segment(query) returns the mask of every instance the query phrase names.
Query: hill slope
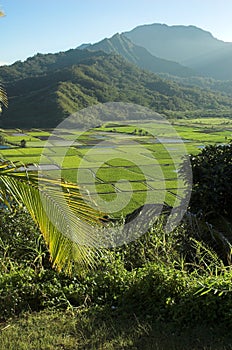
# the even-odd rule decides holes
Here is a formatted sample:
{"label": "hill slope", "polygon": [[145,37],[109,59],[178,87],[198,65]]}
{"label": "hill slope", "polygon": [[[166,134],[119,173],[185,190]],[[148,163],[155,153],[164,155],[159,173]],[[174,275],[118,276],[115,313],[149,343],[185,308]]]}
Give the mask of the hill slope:
{"label": "hill slope", "polygon": [[97,51],[101,50],[107,53],[112,53],[120,55],[130,62],[137,65],[139,67],[150,71],[154,73],[167,73],[172,75],[184,77],[194,76],[197,74],[191,69],[183,66],[178,63],[172,61],[159,58],[154,56],[148,51],[144,47],[136,45],[125,36],[120,34],[116,34],[109,39],[105,39],[99,42],[92,45],[82,45],[80,48],[88,49],[90,51]]}
{"label": "hill slope", "polygon": [[[0,80],[3,75],[9,96],[9,108],[3,115],[2,122],[3,127],[19,127],[23,128],[38,127],[54,127],[70,114],[80,109],[99,102],[103,103],[110,101],[131,102],[151,108],[158,112],[179,111],[187,112],[202,109],[217,111],[227,111],[232,109],[232,102],[230,98],[219,93],[208,92],[195,87],[184,87],[175,82],[165,80],[153,74],[139,69],[119,56],[112,54],[108,55],[102,52],[77,51],[73,50],[52,55],[37,55],[22,63],[18,63],[7,67],[0,67]],[[88,120],[83,120],[79,122],[88,125]],[[75,65],[73,56],[77,57]],[[111,120],[112,116],[106,117]],[[97,125],[100,120],[96,120]],[[22,76],[25,78],[17,78]]]}
{"label": "hill slope", "polygon": [[200,74],[224,80],[232,79],[232,43],[226,43],[215,38],[208,32],[194,26],[168,26],[164,24],[152,24],[150,25],[143,25],[135,28],[131,31],[124,33],[124,35],[137,45],[139,45],[147,49],[151,54],[168,60],[172,60],[196,70]]}

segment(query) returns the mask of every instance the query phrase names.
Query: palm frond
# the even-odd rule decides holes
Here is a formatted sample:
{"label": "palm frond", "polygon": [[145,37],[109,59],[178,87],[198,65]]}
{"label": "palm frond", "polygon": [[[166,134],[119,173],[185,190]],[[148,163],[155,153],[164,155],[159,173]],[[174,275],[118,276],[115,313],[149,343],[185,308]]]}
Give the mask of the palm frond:
{"label": "palm frond", "polygon": [[1,103],[6,107],[8,107],[8,100],[7,96],[6,91],[2,85],[1,83],[0,85],[0,103]]}
{"label": "palm frond", "polygon": [[70,274],[76,266],[85,266],[93,265],[96,258],[97,250],[93,247],[97,246],[95,231],[96,225],[100,226],[102,214],[92,206],[88,199],[84,199],[78,187],[72,184],[47,178],[38,178],[38,172],[31,173],[24,170],[20,167],[7,161],[0,163],[0,200],[9,206],[12,200],[23,203],[34,220],[38,225],[48,246],[53,264],[58,270],[62,270]]}

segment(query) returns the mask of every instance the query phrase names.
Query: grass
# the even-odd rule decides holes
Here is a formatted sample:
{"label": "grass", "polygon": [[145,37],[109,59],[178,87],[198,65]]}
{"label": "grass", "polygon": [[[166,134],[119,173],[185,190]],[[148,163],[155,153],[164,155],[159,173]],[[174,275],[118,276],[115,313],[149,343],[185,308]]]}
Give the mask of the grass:
{"label": "grass", "polygon": [[[107,212],[110,216],[118,218],[123,217],[132,212],[141,205],[147,202],[148,191],[140,192],[135,191],[130,193],[126,192],[115,193],[99,194],[95,194],[91,195],[92,200],[94,200],[103,212]],[[157,197],[157,201],[159,204],[159,200]],[[160,198],[160,193],[159,196]]]}
{"label": "grass", "polygon": [[147,191],[148,189],[145,183],[141,182],[129,182],[131,183],[125,182],[117,182],[115,187],[121,191]]}
{"label": "grass", "polygon": [[50,136],[50,132],[46,131],[41,131],[37,130],[39,131],[30,131],[26,133],[27,135],[35,137],[44,136]]}
{"label": "grass", "polygon": [[[25,156],[29,156],[33,155],[34,156],[40,156],[43,151],[43,150],[42,146],[41,148],[36,147],[36,148],[31,147],[28,147],[20,149],[20,152]],[[46,153],[51,154],[52,154],[52,150],[51,149],[47,150],[46,148]]]}
{"label": "grass", "polygon": [[22,149],[18,148],[14,149],[15,148],[12,148],[8,149],[3,149],[0,151],[1,153],[1,157],[3,158],[7,158],[11,156],[22,156],[23,154]]}
{"label": "grass", "polygon": [[142,175],[143,174],[147,179],[148,180],[161,180],[171,178],[177,178],[175,171],[176,170],[174,166],[172,165],[162,166],[153,165],[155,166],[146,166],[146,165],[142,167],[142,169],[137,167],[133,167],[129,168],[131,172],[134,171],[132,172],[138,173]]}
{"label": "grass", "polygon": [[20,142],[23,138],[26,141],[36,141],[34,142],[38,141],[38,139],[32,136],[28,135],[26,135],[22,134],[22,136],[18,136],[8,135],[6,137],[9,142],[21,143]]}
{"label": "grass", "polygon": [[36,156],[31,156],[29,155],[25,156],[21,156],[17,155],[19,156],[9,156],[6,158],[13,162],[20,162],[24,164],[31,163],[39,164],[40,162],[40,155]]}
{"label": "grass", "polygon": [[63,157],[53,156],[50,157],[51,161],[53,162],[57,165],[64,169],[68,168],[78,168],[80,166],[81,160],[82,159],[75,155],[73,156],[68,156],[64,158]]}
{"label": "grass", "polygon": [[[155,181],[151,180],[152,181],[147,181],[147,184],[153,188],[156,189],[175,189],[177,185],[177,180],[169,179],[165,179],[162,181],[158,181],[160,180]],[[184,185],[183,183],[183,187],[184,189]]]}
{"label": "grass", "polygon": [[145,180],[145,176],[141,173],[136,173],[131,171],[126,168],[121,167],[117,168],[117,171],[112,171],[112,168],[110,167],[108,168],[100,168],[96,173],[96,177],[100,179],[105,182],[114,182],[122,180],[137,181],[141,180]]}
{"label": "grass", "polygon": [[52,148],[50,147],[46,147],[45,151],[45,155],[47,152],[50,153],[55,154],[57,157],[57,155],[66,156],[71,156],[78,155],[78,150],[74,147],[56,147]]}
{"label": "grass", "polygon": [[[79,146],[64,147],[60,145],[60,141],[53,147],[48,147],[43,151],[46,141],[40,141],[37,137],[50,135],[49,131],[44,130],[20,131],[26,134],[26,139],[32,139],[26,143],[31,147],[1,150],[1,157],[14,161],[19,160],[23,163],[33,163],[56,164],[62,168],[62,175],[66,180],[86,186],[93,192],[98,191],[106,196],[108,201],[111,197],[106,195],[106,191],[113,194],[112,200],[116,196],[115,191],[127,191],[131,189],[136,196],[135,205],[140,206],[144,201],[144,194],[147,190],[151,192],[154,188],[154,196],[157,196],[157,190],[160,190],[163,197],[163,190],[175,190],[178,176],[177,171],[181,162],[183,153],[198,153],[207,142],[225,142],[225,137],[230,138],[232,123],[230,119],[224,118],[206,118],[199,120],[193,119],[179,120],[173,121],[173,126],[160,123],[142,123],[140,128],[151,132],[161,138],[162,142],[156,142],[155,138],[144,137],[139,135],[127,136],[137,128],[132,125],[121,125],[112,124],[109,128],[106,124],[95,133],[90,131],[83,134],[76,130],[63,131],[58,136],[66,140],[77,139],[84,147]],[[4,133],[14,142],[21,140],[21,136],[11,136],[21,130],[12,130]],[[171,127],[174,127],[182,138],[191,141],[181,144],[175,142],[176,136]],[[52,177],[56,177],[58,173],[54,170],[46,172]],[[41,151],[46,156],[40,159]],[[168,193],[166,198],[173,202]],[[146,186],[145,180],[149,181],[149,187]],[[171,141],[162,140],[170,137]],[[102,131],[107,131],[109,135],[102,133]],[[131,185],[124,181],[131,181]],[[148,198],[153,197],[150,192]],[[96,182],[100,184],[95,187]],[[107,148],[107,139],[109,143]],[[116,190],[114,185],[116,182]]]}
{"label": "grass", "polygon": [[[62,176],[68,181],[76,183],[77,183],[78,176],[82,181],[81,182],[82,185],[87,184],[91,184],[96,182],[96,181],[98,182],[95,177],[93,172],[89,169],[83,168],[79,168],[77,172],[77,169],[66,169],[62,170]],[[51,172],[51,176],[53,173],[54,172]]]}
{"label": "grass", "polygon": [[152,320],[149,314],[138,317],[131,313],[120,313],[116,310],[105,309],[98,308],[94,309],[88,308],[82,308],[78,310],[61,311],[47,310],[38,313],[26,314],[18,319],[9,320],[9,322],[1,324],[0,343],[1,350],[33,350],[56,350],[60,349],[73,350],[113,350],[117,349],[148,350],[232,350],[231,331],[224,329],[222,325],[209,326],[205,325],[196,325],[190,329],[180,328],[173,327],[172,323]]}
{"label": "grass", "polygon": [[108,184],[96,183],[94,184],[85,186],[85,189],[89,191],[91,195],[92,194],[96,194],[94,193],[103,194],[110,193],[114,194],[116,191],[115,187],[111,184]]}

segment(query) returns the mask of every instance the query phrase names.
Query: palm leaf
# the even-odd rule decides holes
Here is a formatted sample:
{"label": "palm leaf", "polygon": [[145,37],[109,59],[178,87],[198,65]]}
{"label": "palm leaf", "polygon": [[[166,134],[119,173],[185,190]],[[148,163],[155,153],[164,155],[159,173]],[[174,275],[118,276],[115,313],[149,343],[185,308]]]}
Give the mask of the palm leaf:
{"label": "palm leaf", "polygon": [[95,247],[97,246],[95,231],[97,225],[101,224],[101,214],[97,209],[93,208],[91,203],[84,199],[76,185],[70,184],[63,181],[52,180],[48,178],[44,178],[38,179],[38,172],[28,172],[18,166],[7,161],[2,161],[0,165],[0,200],[10,207],[13,200],[24,204],[33,219],[38,225],[48,246],[53,264],[58,270],[62,270],[67,273],[71,274],[74,268],[93,265],[98,251]]}
{"label": "palm leaf", "polygon": [[8,100],[6,92],[3,86],[0,84],[0,103],[1,103],[6,107],[8,107]]}

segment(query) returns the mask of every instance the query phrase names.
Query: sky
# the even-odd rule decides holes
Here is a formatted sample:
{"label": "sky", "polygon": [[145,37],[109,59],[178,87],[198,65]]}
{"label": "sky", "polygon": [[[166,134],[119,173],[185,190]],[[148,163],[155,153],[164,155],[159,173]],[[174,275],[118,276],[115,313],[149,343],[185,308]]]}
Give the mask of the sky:
{"label": "sky", "polygon": [[83,43],[93,43],[115,34],[130,30],[139,25],[154,23],[164,23],[170,25],[194,25],[210,32],[220,40],[232,42],[232,0],[226,0],[104,0],[0,0],[0,9],[4,11],[7,16],[0,18],[0,35],[1,39],[0,56],[0,64],[10,64],[18,60],[23,60],[38,53],[44,53],[64,51],[78,46]]}

